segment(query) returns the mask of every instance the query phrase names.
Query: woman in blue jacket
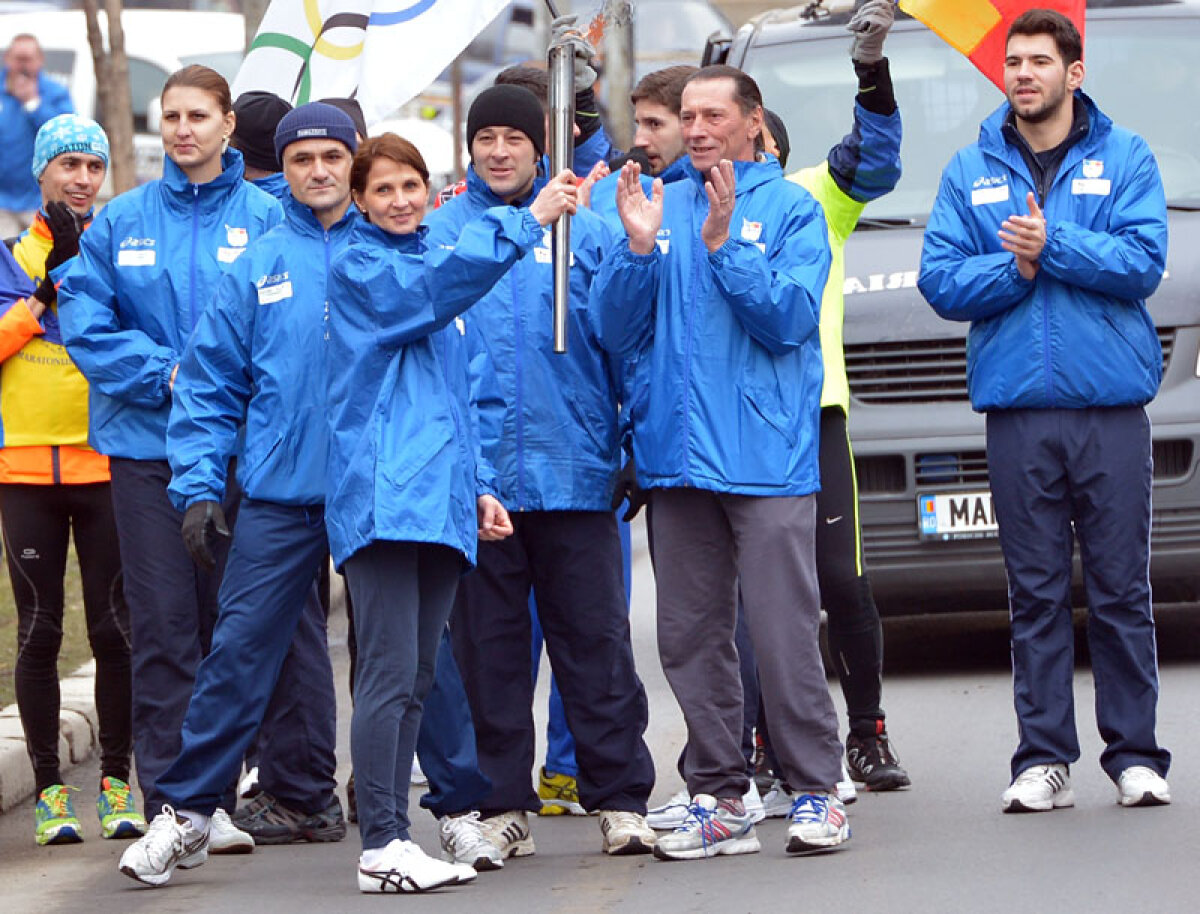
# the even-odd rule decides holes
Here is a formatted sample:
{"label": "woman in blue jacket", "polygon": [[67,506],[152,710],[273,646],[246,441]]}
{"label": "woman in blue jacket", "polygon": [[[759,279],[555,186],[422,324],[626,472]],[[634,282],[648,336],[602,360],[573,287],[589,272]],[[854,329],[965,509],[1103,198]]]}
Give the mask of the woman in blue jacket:
{"label": "woman in blue jacket", "polygon": [[[252,242],[280,220],[279,204],[243,179],[242,154],[224,149],[235,124],[228,83],[212,69],[193,65],[170,76],[161,95],[164,177],[119,196],[102,209],[81,241],[80,255],[59,271],[61,330],[70,355],[90,383],[89,437],[92,447],[110,457],[113,501],[133,637],[132,655],[134,752],[147,815],[156,816],[162,804],[155,782],[180,749],[180,729],[192,690],[195,671],[211,640],[220,568],[199,569],[192,563],[180,532],[182,516],[168,501],[169,468],[165,440],[174,376],[187,341],[199,317],[212,298],[220,275]],[[211,850],[252,850],[253,844],[218,811]]]}
{"label": "woman in blue jacket", "polygon": [[357,153],[351,175],[353,200],[366,216],[330,275],[329,413],[332,430],[326,517],[334,562],[345,572],[353,597],[359,649],[351,739],[363,849],[358,878],[362,892],[415,891],[428,886],[429,861],[410,839],[407,811],[409,776],[425,696],[432,682],[439,641],[453,603],[459,576],[474,563],[477,539],[494,540],[511,534],[511,523],[477,457],[460,316],[543,236],[543,228],[565,211],[574,211],[575,189],[568,172],[551,182],[529,209],[491,208],[465,227],[453,250],[427,248],[422,222],[428,198],[428,171],[416,147],[392,134],[365,141]]}

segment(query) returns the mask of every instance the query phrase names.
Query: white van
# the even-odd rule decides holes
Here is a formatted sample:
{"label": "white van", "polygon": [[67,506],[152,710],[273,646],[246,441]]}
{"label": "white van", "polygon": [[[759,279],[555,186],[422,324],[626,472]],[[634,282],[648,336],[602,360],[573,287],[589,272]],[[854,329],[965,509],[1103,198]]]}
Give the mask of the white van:
{"label": "white van", "polygon": [[[123,11],[121,19],[125,35],[134,120],[136,169],[139,183],[161,177],[162,147],[158,134],[159,96],[168,76],[181,67],[197,63],[211,67],[231,82],[244,56],[244,21],[242,15],[230,13],[132,9]],[[68,87],[78,113],[99,120],[94,66],[86,34],[86,20],[82,10],[58,10],[52,11],[0,14],[0,49],[7,47],[14,35],[29,33],[37,37],[45,52],[45,73]],[[102,13],[99,18],[101,29],[106,33],[107,19]],[[100,195],[105,198],[112,195],[106,184]]]}

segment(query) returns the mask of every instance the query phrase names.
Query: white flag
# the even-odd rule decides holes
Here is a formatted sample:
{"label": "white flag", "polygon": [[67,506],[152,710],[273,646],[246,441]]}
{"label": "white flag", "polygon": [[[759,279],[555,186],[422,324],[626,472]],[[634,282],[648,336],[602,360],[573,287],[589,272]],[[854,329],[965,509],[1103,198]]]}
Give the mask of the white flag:
{"label": "white flag", "polygon": [[380,120],[422,92],[508,4],[509,0],[272,0],[231,89],[235,98],[250,90],[269,91],[297,105],[325,97],[357,97],[369,125]]}

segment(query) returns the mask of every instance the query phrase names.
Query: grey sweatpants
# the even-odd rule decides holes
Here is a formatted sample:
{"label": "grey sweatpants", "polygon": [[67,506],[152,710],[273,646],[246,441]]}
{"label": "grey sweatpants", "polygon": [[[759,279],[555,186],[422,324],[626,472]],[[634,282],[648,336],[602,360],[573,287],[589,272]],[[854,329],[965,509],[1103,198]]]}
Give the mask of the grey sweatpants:
{"label": "grey sweatpants", "polygon": [[739,585],[757,662],[762,695],[774,748],[788,783],[797,792],[832,790],[842,774],[837,722],[819,651],[819,594],[815,565],[815,497],[753,497],[686,488],[652,490],[649,517],[657,595],[658,642],[662,667],[683,713],[688,733],[685,773],[689,793],[738,798],[750,787],[740,746],[743,721],[742,690],[734,638]]}

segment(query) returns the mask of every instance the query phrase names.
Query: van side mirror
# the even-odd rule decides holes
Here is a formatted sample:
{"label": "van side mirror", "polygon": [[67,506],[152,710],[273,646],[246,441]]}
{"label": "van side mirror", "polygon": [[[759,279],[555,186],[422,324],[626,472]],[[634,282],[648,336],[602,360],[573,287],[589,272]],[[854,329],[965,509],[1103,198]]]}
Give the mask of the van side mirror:
{"label": "van side mirror", "polygon": [[733,38],[718,31],[715,31],[707,38],[701,61],[701,67],[717,64],[726,63]]}

